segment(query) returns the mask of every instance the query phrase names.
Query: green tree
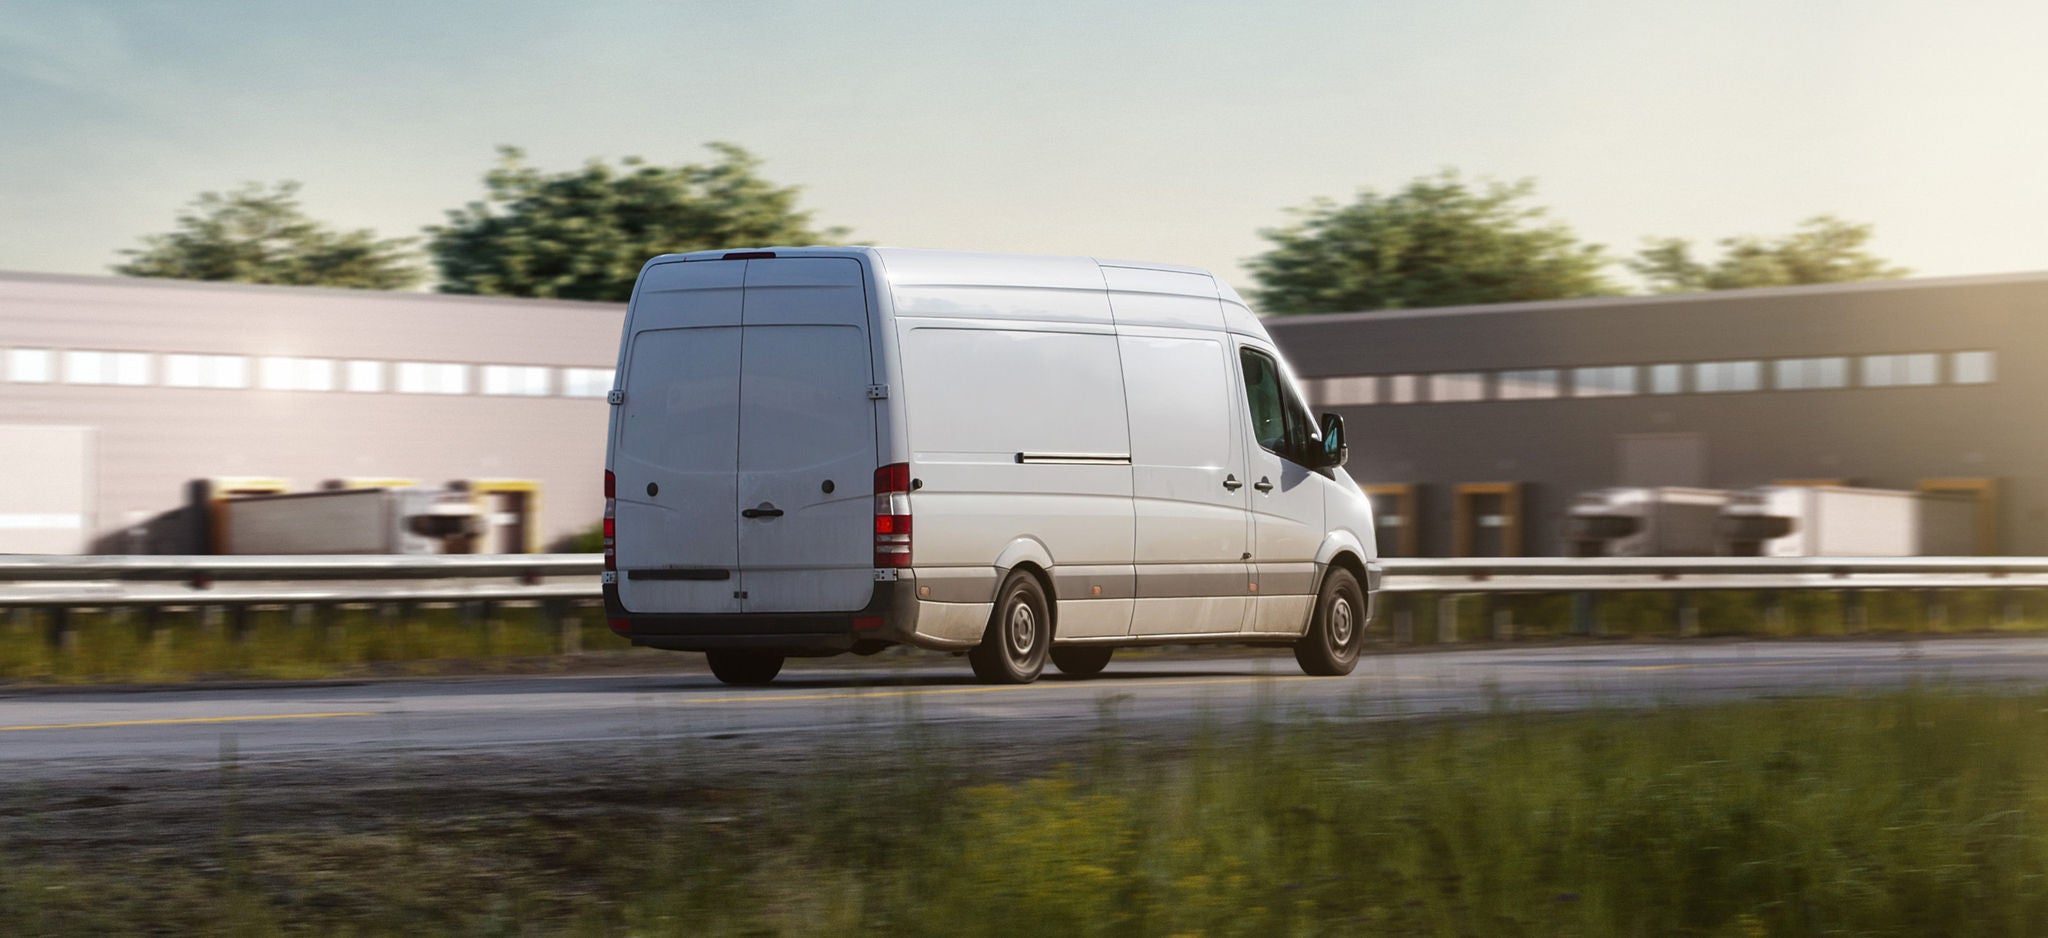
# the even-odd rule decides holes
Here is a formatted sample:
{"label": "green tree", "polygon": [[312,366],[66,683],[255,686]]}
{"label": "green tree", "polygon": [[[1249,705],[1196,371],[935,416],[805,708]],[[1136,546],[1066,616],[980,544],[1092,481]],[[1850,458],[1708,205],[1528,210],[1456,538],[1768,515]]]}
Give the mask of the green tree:
{"label": "green tree", "polygon": [[1601,273],[1608,262],[1598,245],[1581,244],[1568,227],[1545,223],[1546,210],[1524,204],[1535,188],[1529,180],[1511,184],[1489,181],[1471,187],[1452,169],[1416,179],[1390,195],[1363,188],[1353,203],[1341,205],[1325,199],[1291,211],[1299,218],[1294,225],[1260,232],[1276,246],[1249,263],[1260,287],[1254,292],[1264,312],[1287,314],[1410,308],[1592,296],[1616,292]]}
{"label": "green tree", "polygon": [[1695,259],[1690,242],[1677,238],[1648,239],[1644,248],[1627,265],[1659,292],[1682,292],[1901,278],[1911,272],[1872,255],[1863,248],[1873,233],[1871,225],[1850,223],[1826,214],[1805,220],[1794,233],[1770,242],[1751,235],[1721,239],[1722,255],[1711,264]]}
{"label": "green tree", "polygon": [[229,192],[203,192],[176,220],[176,231],[143,237],[145,248],[121,250],[132,259],[111,269],[127,276],[370,289],[405,289],[419,284],[425,277],[412,250],[413,239],[379,239],[371,230],[335,231],[307,217],[297,199],[300,183],[283,180],[269,187],[252,182]]}
{"label": "green tree", "polygon": [[799,188],[777,186],[758,176],[759,160],[734,144],[712,143],[716,161],[661,168],[629,156],[616,168],[594,159],[578,170],[549,175],[525,164],[521,149],[500,146],[501,163],[484,176],[488,199],[448,213],[448,224],[431,228],[429,249],[442,274],[444,292],[625,301],[644,261],[659,254],[726,247],[832,243],[847,236],[844,228],[811,229],[810,212],[795,209]]}

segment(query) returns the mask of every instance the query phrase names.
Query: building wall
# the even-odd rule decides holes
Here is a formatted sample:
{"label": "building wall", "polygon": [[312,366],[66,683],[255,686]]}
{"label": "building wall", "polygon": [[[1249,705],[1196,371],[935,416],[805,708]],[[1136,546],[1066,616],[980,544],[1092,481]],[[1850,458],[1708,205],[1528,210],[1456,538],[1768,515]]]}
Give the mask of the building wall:
{"label": "building wall", "polygon": [[[1416,311],[1268,319],[1267,325],[1315,397],[1355,400],[1357,387],[1326,379],[1378,374],[1379,403],[1326,405],[1345,417],[1353,455],[1350,470],[1363,484],[1419,483],[1420,554],[1452,554],[1453,489],[1458,483],[1519,482],[1525,511],[1524,554],[1558,554],[1566,501],[1577,492],[1610,485],[1697,484],[1736,489],[1787,479],[1835,478],[1876,487],[1914,488],[1925,478],[1995,478],[2001,548],[2005,553],[2048,554],[2048,436],[2035,425],[2048,341],[2048,275],[2015,275]],[[1647,393],[1647,365],[1682,364],[1732,360],[1761,362],[1758,391]],[[1691,435],[1705,450],[1696,478],[1649,459],[1635,479],[1624,474],[1623,439],[1651,435]],[[1395,375],[1421,375],[1478,372],[1484,400],[1387,404]],[[1924,386],[1862,387],[1862,355],[1938,353],[1937,383]],[[1846,356],[1846,388],[1798,391],[1774,387],[1774,359]],[[1627,396],[1573,398],[1568,369],[1581,366],[1633,366],[1639,390]],[[1567,369],[1558,398],[1498,400],[1503,370]],[[1992,381],[1965,384],[1954,353],[1990,351]],[[1445,381],[1445,390],[1459,391],[1472,382]]]}
{"label": "building wall", "polygon": [[[599,516],[610,374],[616,358],[624,305],[87,277],[0,275],[0,427],[85,427],[93,437],[84,549],[125,553],[133,526],[184,504],[190,479],[221,476],[280,477],[301,491],[338,477],[397,477],[435,486],[456,479],[511,478],[540,481],[544,545],[593,525]],[[336,391],[264,389],[266,355],[382,363],[383,391],[347,391],[347,368],[335,367]],[[143,385],[71,384],[66,373],[70,351],[143,353]],[[244,356],[247,388],[169,387],[172,355]],[[400,361],[459,365],[468,390],[458,394],[404,393],[398,387]],[[540,366],[542,397],[483,394],[483,366]],[[0,551],[42,550],[50,533],[0,529]],[[6,475],[7,484],[50,492],[51,515],[67,480]],[[16,351],[46,361],[50,381],[24,381]],[[0,513],[31,514],[11,501]]]}
{"label": "building wall", "polygon": [[[1345,416],[1353,447],[1352,472],[1361,482],[1417,484],[1421,555],[1452,554],[1456,485],[1520,482],[1522,553],[1558,553],[1565,501],[1578,491],[1618,484],[1694,484],[1737,489],[1784,479],[1830,479],[1907,489],[1928,478],[1994,478],[2003,552],[2048,555],[2048,436],[2035,425],[2048,349],[2048,275],[2036,274],[1274,319],[1266,324],[1315,396],[1350,399],[1363,375],[1386,402],[1396,375],[1412,376],[1419,402],[1325,405]],[[543,541],[552,542],[586,528],[599,516],[606,406],[623,305],[0,273],[0,443],[23,451],[0,454],[0,551],[132,550],[131,527],[184,504],[190,479],[224,476],[282,477],[302,491],[336,477],[407,477],[432,486],[454,479],[521,478],[541,483]],[[275,390],[262,388],[263,356],[382,362],[383,391]],[[1758,391],[1648,394],[1649,365],[1758,360]],[[247,388],[166,387],[173,355],[245,356]],[[1861,387],[1860,355],[1938,353],[1935,385]],[[67,351],[140,353],[141,385],[70,383]],[[1846,387],[1805,391],[1774,387],[1772,360],[1831,356],[1847,358]],[[398,391],[397,362],[456,364],[467,385],[460,395]],[[1576,398],[1569,368],[1622,366],[1639,385],[1627,396]],[[484,366],[543,368],[541,396],[483,394]],[[1503,371],[1560,368],[1559,397],[1500,400],[1518,384]],[[1993,381],[1958,384],[1956,352],[1991,352]],[[11,352],[44,352],[48,382],[20,381]],[[24,440],[51,441],[50,427],[70,441],[28,460]],[[71,515],[86,519],[72,530],[27,527]],[[1430,384],[1475,400],[1427,401]],[[128,366],[100,360],[106,379]]]}

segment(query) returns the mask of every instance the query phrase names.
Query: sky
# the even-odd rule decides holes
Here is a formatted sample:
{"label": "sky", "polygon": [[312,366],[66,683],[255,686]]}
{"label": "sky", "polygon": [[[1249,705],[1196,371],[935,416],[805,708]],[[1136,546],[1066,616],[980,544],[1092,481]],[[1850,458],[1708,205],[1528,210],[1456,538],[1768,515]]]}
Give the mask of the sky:
{"label": "sky", "polygon": [[1476,178],[1535,180],[1537,203],[1583,238],[1626,256],[1652,236],[1780,235],[1821,212],[1876,226],[1871,250],[1924,276],[2048,270],[2048,67],[2040,52],[2048,5],[2036,1],[1643,3],[1638,0],[1388,0],[1384,2],[739,2],[300,2],[0,0],[0,270],[100,274],[198,194],[250,181],[299,180],[308,213],[335,226],[409,237],[476,197],[499,144],[518,145],[548,171],[632,155],[665,165],[704,161],[706,141],[733,141],[762,157],[767,179],[803,186],[802,206],[865,242],[916,247],[1089,255],[1193,264],[1249,286],[1239,264],[1269,246],[1258,231],[1289,222],[1289,207],[1397,187],[1448,166]]}

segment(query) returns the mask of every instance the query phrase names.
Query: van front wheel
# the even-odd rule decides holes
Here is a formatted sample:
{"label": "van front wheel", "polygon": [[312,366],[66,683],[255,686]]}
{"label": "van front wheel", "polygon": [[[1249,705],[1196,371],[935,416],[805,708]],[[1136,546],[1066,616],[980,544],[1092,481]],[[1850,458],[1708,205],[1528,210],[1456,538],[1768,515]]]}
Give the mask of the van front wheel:
{"label": "van front wheel", "polygon": [[706,656],[711,671],[721,682],[731,685],[764,685],[770,683],[779,672],[785,661],[785,656],[779,653],[736,649],[707,651]]}
{"label": "van front wheel", "polygon": [[1035,577],[1024,571],[1014,571],[1003,583],[980,645],[967,653],[975,675],[985,682],[1004,684],[1029,684],[1039,677],[1044,667],[1051,642],[1051,621],[1048,604],[1042,587]]}
{"label": "van front wheel", "polygon": [[1295,646],[1295,658],[1306,674],[1321,676],[1338,676],[1350,673],[1355,667],[1363,641],[1363,631],[1367,624],[1364,595],[1354,575],[1343,567],[1333,567],[1328,573],[1318,595],[1310,628]]}

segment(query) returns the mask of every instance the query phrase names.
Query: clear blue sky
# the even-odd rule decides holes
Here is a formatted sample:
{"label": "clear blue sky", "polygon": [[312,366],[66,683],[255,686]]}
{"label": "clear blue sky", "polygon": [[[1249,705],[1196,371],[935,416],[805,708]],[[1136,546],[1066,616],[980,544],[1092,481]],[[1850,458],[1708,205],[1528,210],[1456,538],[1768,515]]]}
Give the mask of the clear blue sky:
{"label": "clear blue sky", "polygon": [[310,212],[335,224],[406,236],[477,195],[497,143],[522,145],[544,169],[633,154],[666,164],[702,159],[704,141],[735,141],[765,158],[768,178],[805,186],[804,206],[874,243],[945,248],[1091,254],[1197,264],[1242,281],[1237,264],[1266,246],[1257,229],[1285,222],[1287,206],[1399,184],[1447,165],[1473,175],[1537,180],[1537,200],[1584,237],[1626,254],[1651,235],[1778,234],[1823,211],[1877,225],[1876,251],[1925,275],[2048,269],[2048,67],[2042,66],[2048,4],[2033,2],[1726,2],[1683,4],[1587,0],[1245,3],[677,2],[123,2],[0,0],[0,270],[100,273],[143,234],[164,230],[193,195],[250,180],[301,179]]}

